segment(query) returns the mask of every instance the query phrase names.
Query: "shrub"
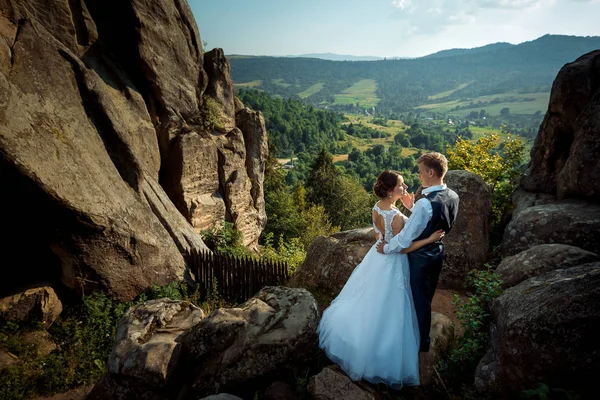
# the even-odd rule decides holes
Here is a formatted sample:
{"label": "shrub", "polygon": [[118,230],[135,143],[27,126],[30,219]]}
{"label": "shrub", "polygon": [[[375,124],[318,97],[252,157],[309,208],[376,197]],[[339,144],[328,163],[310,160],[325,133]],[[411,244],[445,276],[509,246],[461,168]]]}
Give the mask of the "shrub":
{"label": "shrub", "polygon": [[469,271],[465,284],[475,292],[465,300],[455,294],[452,303],[455,307],[457,315],[465,331],[463,337],[458,338],[452,345],[448,355],[442,358],[438,366],[440,373],[446,377],[445,381],[458,385],[472,383],[476,366],[485,353],[489,338],[489,304],[502,293],[500,276],[486,263],[486,269]]}

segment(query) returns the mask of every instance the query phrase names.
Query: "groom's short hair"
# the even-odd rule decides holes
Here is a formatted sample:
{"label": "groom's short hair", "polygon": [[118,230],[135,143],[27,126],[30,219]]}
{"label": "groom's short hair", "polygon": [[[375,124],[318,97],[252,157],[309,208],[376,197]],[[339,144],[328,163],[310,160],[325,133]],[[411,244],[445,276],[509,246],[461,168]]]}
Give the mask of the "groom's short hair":
{"label": "groom's short hair", "polygon": [[443,178],[448,170],[448,162],[445,156],[438,152],[432,152],[422,155],[417,161],[418,164],[422,163],[428,168],[434,170],[437,176]]}

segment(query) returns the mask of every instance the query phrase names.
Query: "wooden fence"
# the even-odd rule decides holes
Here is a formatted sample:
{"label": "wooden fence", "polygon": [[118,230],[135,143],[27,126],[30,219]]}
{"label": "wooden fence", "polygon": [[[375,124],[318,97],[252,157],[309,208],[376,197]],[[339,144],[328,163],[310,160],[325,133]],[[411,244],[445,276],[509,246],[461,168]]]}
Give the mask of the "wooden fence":
{"label": "wooden fence", "polygon": [[218,253],[202,252],[198,253],[194,251],[187,258],[188,265],[195,276],[202,298],[213,290],[213,285],[216,281],[218,293],[226,300],[236,302],[243,302],[255,295],[259,290],[266,286],[282,285],[289,277],[288,267],[286,263],[272,261],[263,259],[259,260],[248,257],[236,257]]}

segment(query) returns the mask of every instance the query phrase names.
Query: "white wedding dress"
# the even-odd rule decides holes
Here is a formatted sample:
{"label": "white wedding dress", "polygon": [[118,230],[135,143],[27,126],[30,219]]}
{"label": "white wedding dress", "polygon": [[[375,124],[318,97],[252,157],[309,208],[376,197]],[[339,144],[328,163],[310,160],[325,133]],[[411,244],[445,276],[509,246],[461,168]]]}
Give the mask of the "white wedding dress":
{"label": "white wedding dress", "polygon": [[[419,385],[418,351],[420,338],[410,285],[409,267],[407,255],[396,253],[386,255],[378,253],[374,244],[362,261],[354,270],[338,296],[323,313],[318,329],[319,345],[331,360],[339,365],[352,380],[364,379],[373,383],[385,383],[394,389],[399,389],[403,386]],[[391,227],[393,218],[399,214],[401,218],[408,219],[396,208],[382,211],[376,204],[373,209],[383,216],[385,229],[383,236],[388,243],[393,236]],[[375,231],[380,232],[374,224]]]}

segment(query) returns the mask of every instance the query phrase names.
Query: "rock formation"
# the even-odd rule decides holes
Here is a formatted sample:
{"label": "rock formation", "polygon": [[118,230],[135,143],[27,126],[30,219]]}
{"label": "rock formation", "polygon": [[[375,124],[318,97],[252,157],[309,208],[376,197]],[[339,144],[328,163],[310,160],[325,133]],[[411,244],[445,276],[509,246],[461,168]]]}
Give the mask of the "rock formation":
{"label": "rock formation", "polygon": [[235,102],[228,62],[219,48],[203,55],[200,36],[186,0],[107,0],[71,1],[49,5],[40,0],[1,0],[0,7],[0,185],[6,189],[0,199],[4,233],[0,248],[5,259],[20,260],[14,278],[0,283],[0,297],[37,282],[48,282],[84,292],[100,287],[120,299],[130,299],[149,286],[186,278],[185,253],[206,248],[197,232],[227,219],[242,232],[245,245],[254,246],[265,224],[262,184],[267,149],[264,122],[261,116]]}
{"label": "rock formation", "polygon": [[488,351],[476,370],[475,385],[484,390],[492,382],[514,392],[530,388],[542,383],[592,396],[596,391],[593,379],[600,371],[599,350],[595,338],[600,322],[596,311],[600,308],[598,292],[600,225],[600,164],[596,161],[600,143],[600,51],[593,51],[562,67],[553,85],[549,107],[531,152],[531,161],[513,200],[515,204],[511,221],[506,228],[500,249],[505,257],[497,270],[506,280],[504,286],[509,287],[491,306],[491,337]]}

